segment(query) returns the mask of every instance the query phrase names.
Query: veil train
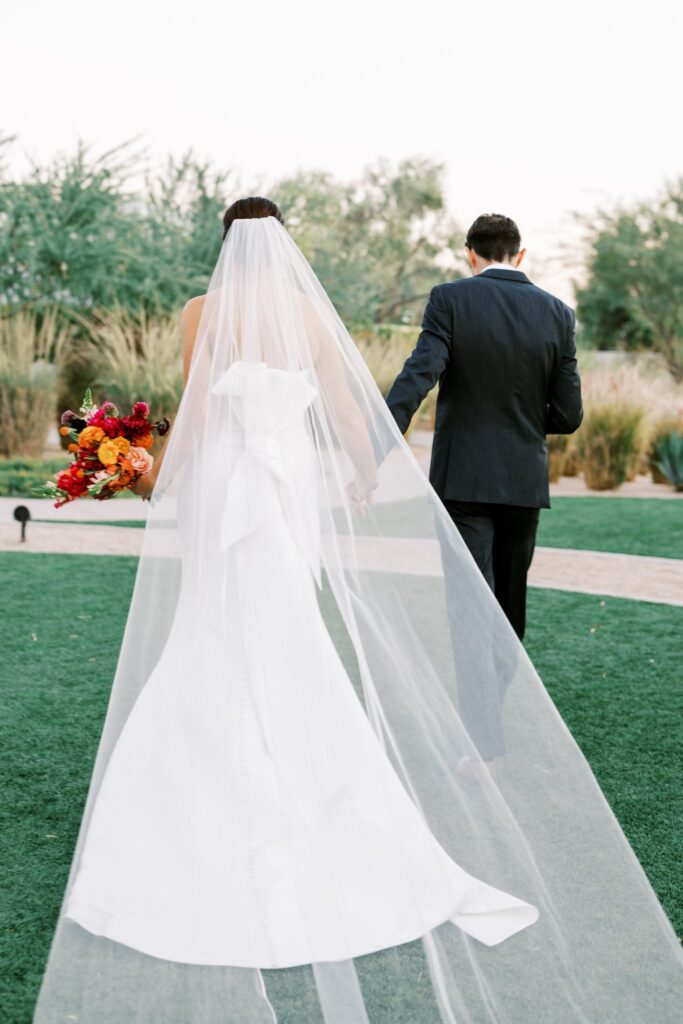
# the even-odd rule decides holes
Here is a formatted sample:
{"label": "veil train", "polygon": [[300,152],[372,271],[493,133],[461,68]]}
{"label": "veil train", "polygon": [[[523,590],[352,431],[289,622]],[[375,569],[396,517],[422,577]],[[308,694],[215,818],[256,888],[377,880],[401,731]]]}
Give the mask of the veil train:
{"label": "veil train", "polygon": [[[232,223],[207,290],[186,387],[155,488],[126,628],[76,850],[34,1018],[37,1023],[277,1024],[675,1024],[683,1004],[683,958],[673,930],[586,762],[447,514],[405,443],[357,349],[309,265],[281,223],[269,217]],[[483,762],[492,744],[502,752],[494,780]],[[476,770],[464,775],[456,768],[466,757]]]}

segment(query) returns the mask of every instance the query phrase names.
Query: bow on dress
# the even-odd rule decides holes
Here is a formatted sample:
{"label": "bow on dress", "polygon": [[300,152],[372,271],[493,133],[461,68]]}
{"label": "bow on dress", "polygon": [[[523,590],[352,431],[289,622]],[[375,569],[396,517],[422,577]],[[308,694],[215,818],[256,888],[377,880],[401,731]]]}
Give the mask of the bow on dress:
{"label": "bow on dress", "polygon": [[229,478],[222,518],[220,548],[224,550],[281,515],[293,539],[305,556],[317,583],[321,588],[319,515],[313,445],[305,424],[304,413],[318,395],[311,370],[290,371],[268,366],[266,362],[249,362],[240,360],[233,362],[212,387],[213,394],[235,398],[232,407],[238,426],[228,428],[243,446]]}

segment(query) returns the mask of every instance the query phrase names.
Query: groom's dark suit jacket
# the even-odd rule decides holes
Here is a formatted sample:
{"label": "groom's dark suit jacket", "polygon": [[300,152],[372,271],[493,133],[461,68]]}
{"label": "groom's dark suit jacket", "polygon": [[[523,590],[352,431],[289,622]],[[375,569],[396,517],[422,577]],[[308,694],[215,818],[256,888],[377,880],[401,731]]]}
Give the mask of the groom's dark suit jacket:
{"label": "groom's dark suit jacket", "polygon": [[430,481],[441,499],[538,507],[549,507],[546,434],[573,433],[582,420],[581,386],[576,364],[574,312],[564,302],[534,285],[522,271],[492,269],[472,277],[437,286],[431,291],[417,344],[385,399],[402,433],[429,390],[439,381]]}

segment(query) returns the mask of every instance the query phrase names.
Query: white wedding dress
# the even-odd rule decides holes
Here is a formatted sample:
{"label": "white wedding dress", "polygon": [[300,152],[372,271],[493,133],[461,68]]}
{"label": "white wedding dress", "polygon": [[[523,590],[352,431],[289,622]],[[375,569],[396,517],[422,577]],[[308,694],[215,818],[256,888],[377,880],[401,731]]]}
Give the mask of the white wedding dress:
{"label": "white wedding dress", "polygon": [[[34,1024],[537,1024],[678,1024],[683,996],[683,961],[676,935],[582,754],[454,525],[400,432],[363,358],[306,259],[280,221],[269,217],[232,223],[206,290],[184,390],[158,473],[106,715],[65,893],[34,1015]],[[477,741],[494,727],[505,741],[495,778],[486,770]],[[465,757],[473,770],[465,777],[456,767]],[[499,672],[506,677],[505,700],[499,700]],[[99,569],[106,601],[109,573]]]}
{"label": "white wedding dress", "polygon": [[[315,457],[306,411],[316,394],[311,374],[234,361],[214,387],[214,393],[230,399],[223,437],[214,438],[208,474],[214,485],[209,508],[194,508],[191,463],[181,491],[187,498],[178,515],[181,540],[185,534],[182,587],[174,623],[161,657],[127,719],[103,777],[65,914],[88,930],[156,957],[187,963],[269,968],[350,958],[415,939],[447,920],[488,946],[496,944],[538,920],[537,908],[468,874],[444,852],[401,783],[369,721],[331,639],[317,603],[316,580],[320,583],[320,546]],[[198,515],[215,556],[207,570],[193,564],[191,540]],[[210,616],[197,620],[200,593]],[[247,522],[243,510],[259,510]]]}

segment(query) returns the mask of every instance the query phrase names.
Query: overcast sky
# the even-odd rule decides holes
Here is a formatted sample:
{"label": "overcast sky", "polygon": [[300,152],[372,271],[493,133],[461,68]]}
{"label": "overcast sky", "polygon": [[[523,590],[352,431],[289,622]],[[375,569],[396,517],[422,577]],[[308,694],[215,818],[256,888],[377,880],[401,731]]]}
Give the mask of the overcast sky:
{"label": "overcast sky", "polygon": [[19,136],[10,156],[17,174],[27,168],[27,154],[41,162],[85,139],[96,152],[139,134],[152,162],[192,149],[218,166],[239,168],[244,181],[269,181],[298,169],[326,169],[340,176],[353,175],[379,155],[394,159],[425,154],[446,162],[449,204],[464,228],[483,211],[505,212],[517,220],[530,251],[529,267],[536,281],[571,299],[572,266],[563,270],[557,260],[574,211],[654,195],[665,181],[683,172],[680,4],[667,0],[574,0],[559,4],[538,0],[484,0],[466,5],[450,0],[262,0],[258,3],[202,0],[120,0],[103,4],[87,0],[4,0],[0,82],[0,130]]}

